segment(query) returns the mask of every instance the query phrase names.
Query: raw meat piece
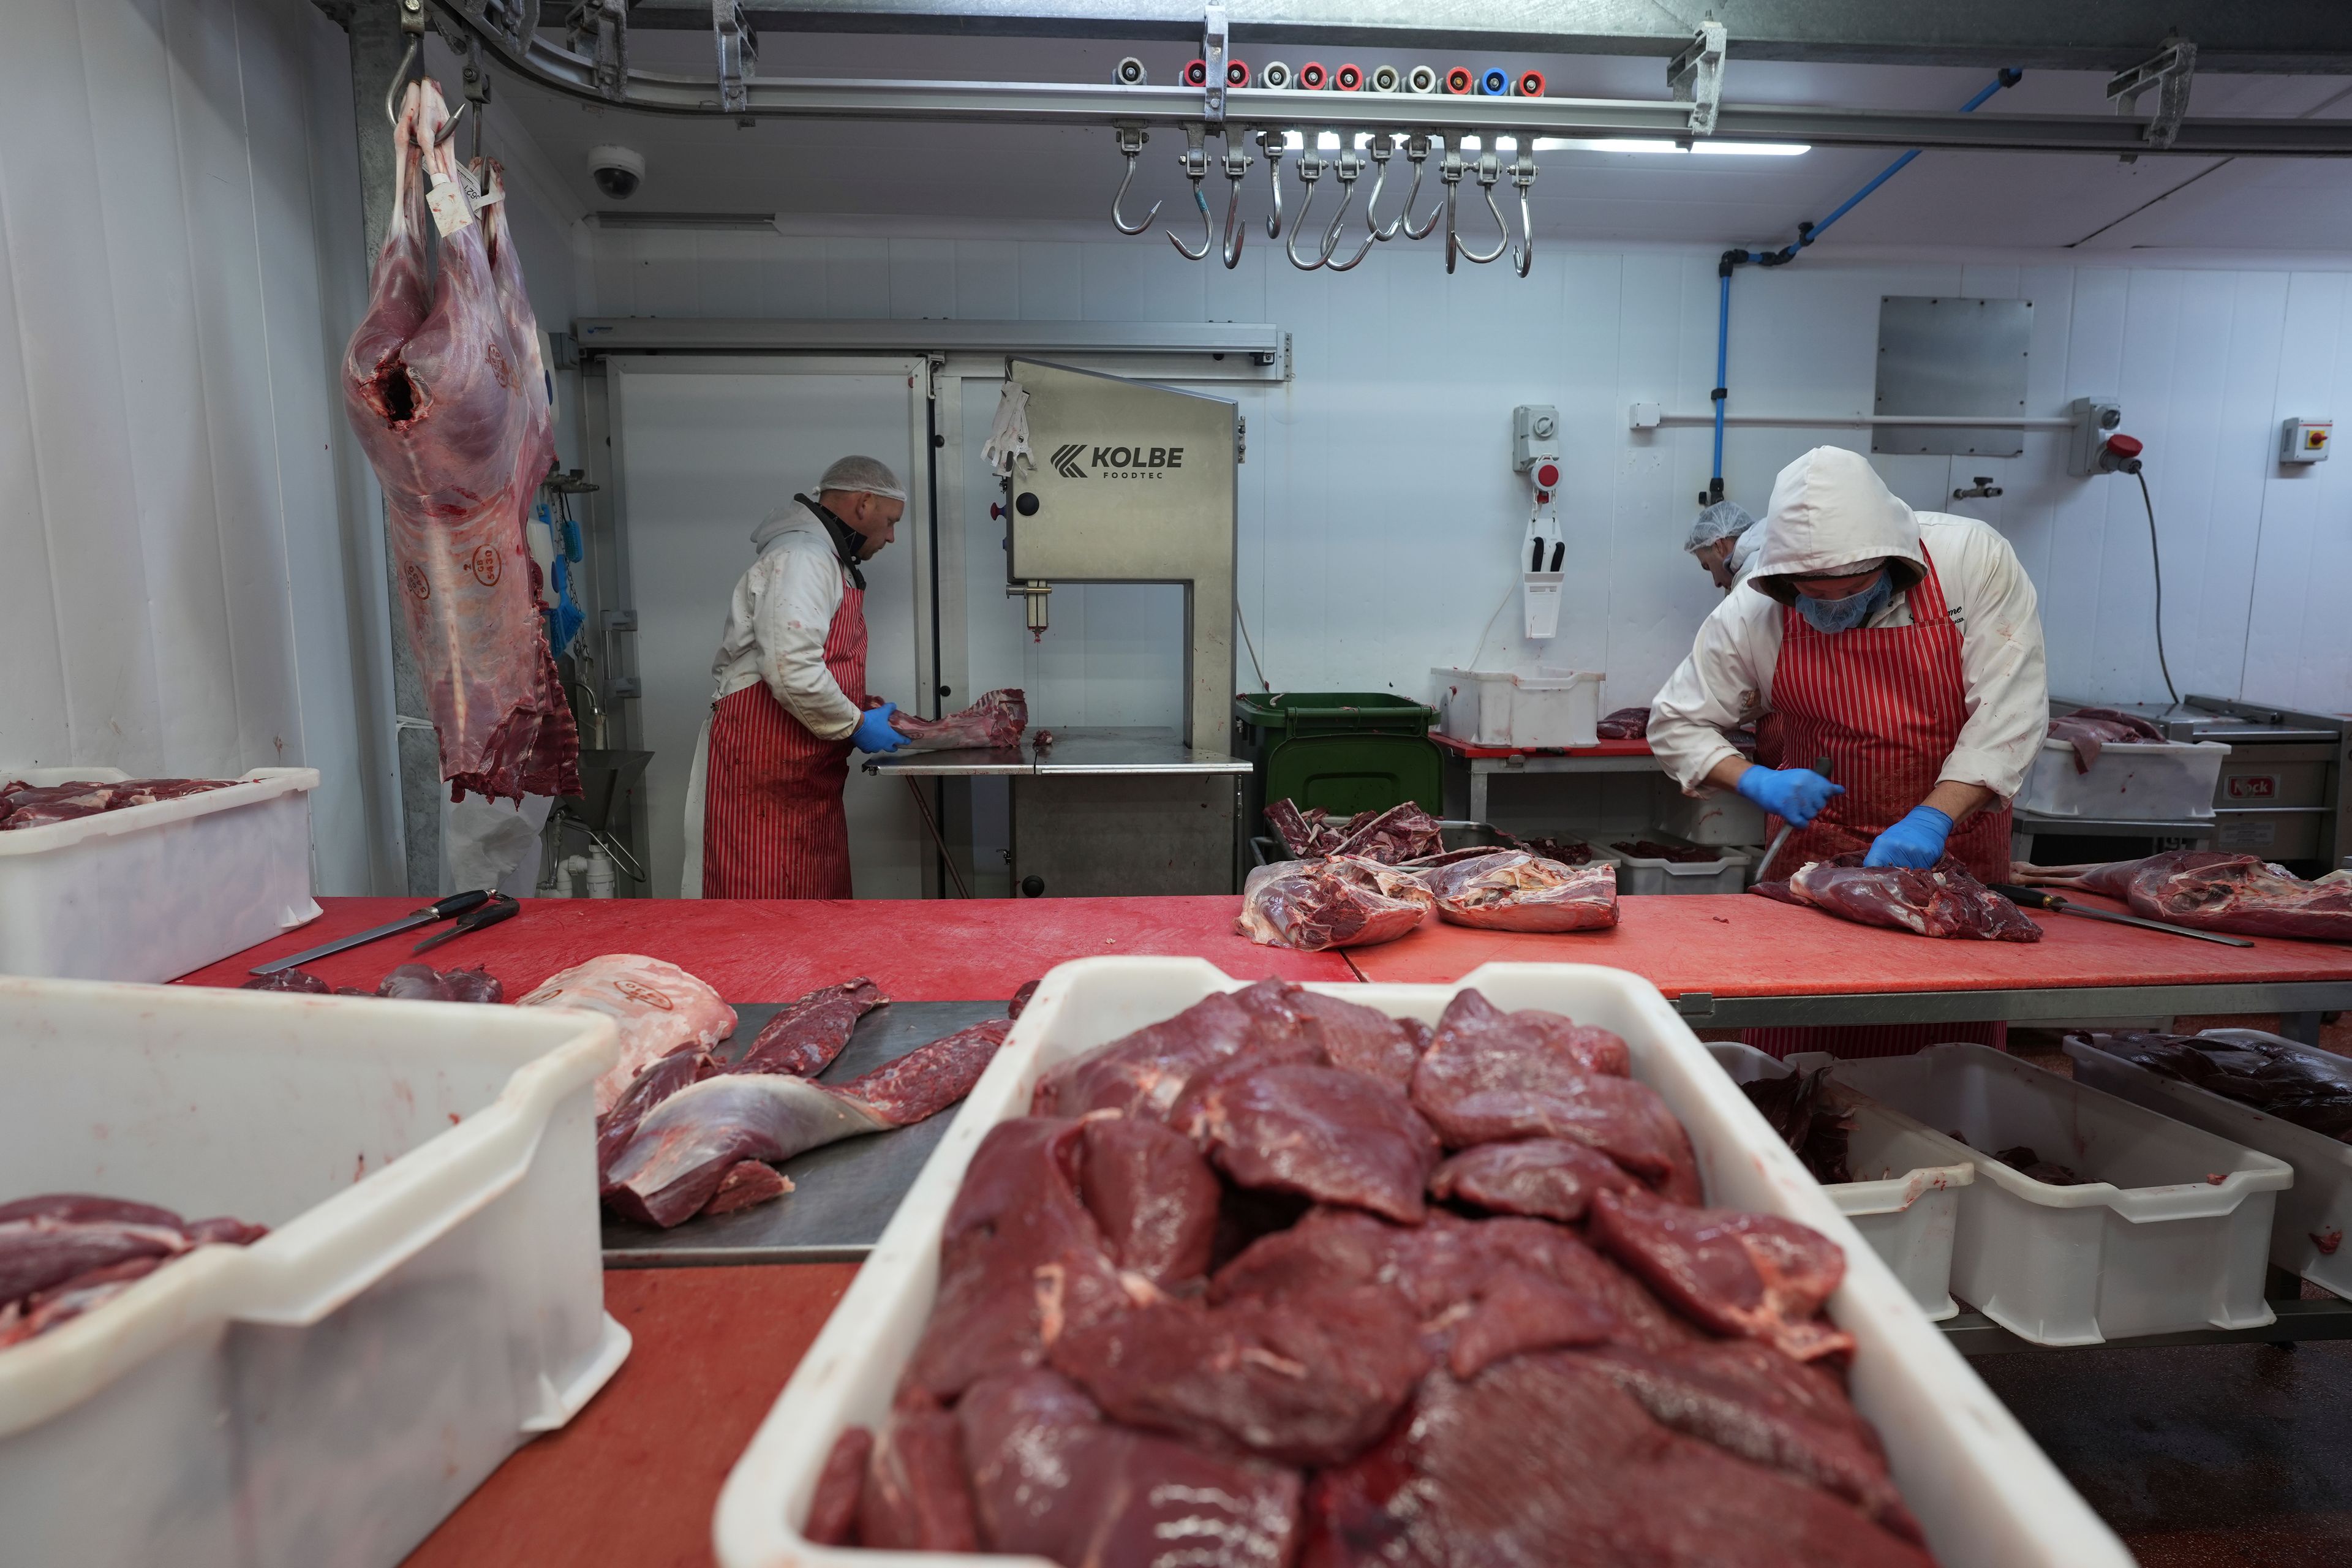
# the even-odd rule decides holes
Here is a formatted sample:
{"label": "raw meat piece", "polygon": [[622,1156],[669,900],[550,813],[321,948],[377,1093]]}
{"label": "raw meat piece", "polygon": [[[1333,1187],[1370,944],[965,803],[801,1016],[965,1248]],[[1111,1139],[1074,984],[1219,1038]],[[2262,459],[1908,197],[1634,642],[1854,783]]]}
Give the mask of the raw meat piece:
{"label": "raw meat piece", "polygon": [[1318,806],[1304,812],[1286,797],[1268,804],[1264,810],[1265,819],[1293,859],[1307,859],[1326,856],[1336,849],[1343,835],[1328,825],[1326,812]]}
{"label": "raw meat piece", "polygon": [[1210,1156],[1225,1174],[1241,1186],[1297,1193],[1324,1203],[1362,1207],[1404,1223],[1418,1223],[1425,1214],[1424,1186],[1440,1155],[1437,1138],[1402,1090],[1360,1075],[1310,1064],[1292,1064],[1261,1068],[1213,1086],[1203,1097],[1202,1132]]}
{"label": "raw meat piece", "polygon": [[80,1275],[133,1258],[173,1257],[188,1250],[190,1244],[178,1226],[102,1220],[70,1222],[38,1217],[0,1224],[0,1302],[15,1301],[57,1287]]}
{"label": "raw meat piece", "polygon": [[0,830],[20,830],[225,788],[243,780],[142,779],[112,782],[76,782],[39,787],[14,780],[0,789]]}
{"label": "raw meat piece", "polygon": [[1530,852],[1549,860],[1570,867],[1584,867],[1591,862],[1595,851],[1590,844],[1580,840],[1563,840],[1553,837],[1536,837],[1524,841],[1524,847]]}
{"label": "raw meat piece", "polygon": [[2053,1185],[2065,1186],[2087,1184],[2091,1179],[2081,1176],[2073,1168],[2041,1159],[2032,1146],[2020,1145],[1995,1152],[1994,1158],[2034,1181]]}
{"label": "raw meat piece", "polygon": [[1238,1302],[1213,1309],[1181,1300],[1154,1303],[1066,1334],[1052,1348],[1050,1365],[1085,1388],[1108,1415],[1127,1425],[1172,1433],[1213,1452],[1236,1447],[1277,1462],[1309,1466],[1345,1462],[1380,1436],[1404,1405],[1430,1363],[1406,1301],[1390,1288],[1375,1285],[1323,1293],[1280,1304]]}
{"label": "raw meat piece", "polygon": [[794,1190],[794,1184],[772,1166],[756,1159],[740,1161],[725,1173],[715,1191],[698,1212],[707,1215],[716,1215],[762,1204]]}
{"label": "raw meat piece", "polygon": [[1212,1457],[1181,1442],[1107,1423],[1087,1395],[1060,1376],[1041,1371],[991,1379],[970,1391],[957,1408],[983,1548],[998,1552],[1035,1554],[1069,1568],[1286,1568],[1297,1552],[1301,1480],[1297,1472],[1258,1461]]}
{"label": "raw meat piece", "polygon": [[2352,942],[2352,880],[2303,880],[2255,857],[2212,851],[2177,851],[2094,868],[2079,880],[2086,889],[2123,898],[2135,914],[2200,929],[2250,936],[2276,936]]}
{"label": "raw meat piece", "polygon": [[1329,851],[1330,855],[1366,858],[1391,865],[1444,850],[1440,824],[1415,802],[1408,801],[1381,812],[1361,814],[1348,824],[1338,845]]}
{"label": "raw meat piece", "polygon": [[1443,1200],[1459,1199],[1493,1212],[1545,1218],[1571,1224],[1582,1218],[1596,1191],[1630,1189],[1639,1184],[1607,1156],[1581,1142],[1538,1137],[1521,1142],[1482,1144],[1449,1157],[1431,1173],[1430,1194]]}
{"label": "raw meat piece", "polygon": [[2345,1142],[2352,1140],[2352,1065],[2332,1072],[2330,1064],[2290,1047],[2240,1030],[2226,1037],[2185,1036],[2134,1031],[2076,1033],[2066,1037],[2120,1057],[2161,1076],[2184,1081],[2252,1106],[2267,1113]]}
{"label": "raw meat piece", "polygon": [[927,1403],[905,1402],[895,1409],[871,1452],[857,1515],[857,1533],[866,1549],[965,1552],[976,1551],[980,1543],[960,1447],[960,1426],[954,1415]]}
{"label": "raw meat piece", "polygon": [[[1854,922],[1909,931],[1924,936],[2028,942],[2042,940],[2042,930],[2006,899],[1984,887],[1958,860],[1947,856],[1931,870],[1891,867],[1865,868],[1860,852],[1806,864],[1789,879],[1784,892],[1769,890],[1767,895],[1811,906]],[[1773,889],[1772,884],[1759,882],[1751,891]]]}
{"label": "raw meat piece", "polygon": [[198,1247],[213,1244],[245,1245],[267,1236],[267,1228],[226,1216],[188,1221],[167,1208],[97,1194],[56,1192],[0,1205],[0,1348],[31,1337],[102,1304],[163,1264]]}
{"label": "raw meat piece", "polygon": [[[345,413],[383,489],[390,549],[398,564],[407,634],[426,692],[453,799],[468,791],[492,797],[579,795],[577,730],[541,630],[522,527],[524,512],[555,458],[553,431],[533,322],[499,203],[471,222],[453,144],[434,144],[447,114],[437,89],[429,79],[408,88],[400,114],[392,219],[371,279],[371,308],[348,345],[342,367]],[[428,289],[427,182],[461,226],[437,241],[438,274]]]}
{"label": "raw meat piece", "polygon": [[1108,1114],[1085,1121],[1079,1194],[1102,1230],[1106,1252],[1117,1265],[1166,1289],[1205,1274],[1211,1260],[1222,1192],[1215,1175],[1192,1141],[1152,1121]]}
{"label": "raw meat piece", "polygon": [[1633,841],[1618,841],[1612,844],[1612,848],[1632,858],[1659,859],[1679,864],[1694,864],[1717,861],[1723,858],[1721,851],[1702,847],[1642,839]]}
{"label": "raw meat piece", "polygon": [[862,977],[836,985],[819,988],[802,996],[774,1015],[761,1030],[740,1059],[727,1070],[737,1072],[769,1072],[814,1078],[829,1066],[845,1046],[860,1016],[889,1002],[872,980]]}
{"label": "raw meat piece", "polygon": [[1601,718],[1596,724],[1596,736],[1604,740],[1643,739],[1651,712],[1648,707],[1632,707],[1614,710]]}
{"label": "raw meat piece", "polygon": [[611,1108],[597,1119],[597,1157],[599,1173],[609,1171],[616,1156],[625,1148],[646,1114],[678,1091],[721,1070],[709,1046],[689,1041],[639,1073]]}
{"label": "raw meat piece", "polygon": [[1540,1350],[1605,1343],[1618,1330],[1618,1322],[1602,1301],[1578,1294],[1553,1280],[1523,1268],[1506,1266],[1482,1282],[1453,1331],[1445,1365],[1455,1378],[1468,1379],[1506,1356]]}
{"label": "raw meat piece", "polygon": [[266,992],[312,994],[329,994],[334,990],[326,982],[299,968],[289,968],[264,975],[254,976],[244,982],[240,988]]}
{"label": "raw meat piece", "polygon": [[1238,932],[1263,945],[1280,945],[1308,952],[1381,943],[1405,936],[1417,927],[1435,900],[1415,877],[1372,860],[1334,857],[1323,860],[1279,862],[1252,869],[1245,882],[1244,907],[1234,924]]}
{"label": "raw meat piece", "polygon": [[1521,851],[1505,850],[1462,860],[1420,873],[1423,880],[1435,897],[1437,914],[1444,922],[1482,929],[1544,932],[1557,932],[1613,927],[1618,919],[1614,867],[1608,865],[1574,868]]}
{"label": "raw meat piece", "polygon": [[[1028,722],[1025,698],[1021,688],[989,691],[966,709],[937,720],[926,720],[900,711],[891,714],[891,727],[908,741],[903,750],[913,752],[975,748],[1008,748],[1017,746]],[[880,706],[879,700],[869,700],[869,706]]]}
{"label": "raw meat piece", "polygon": [[856,1544],[856,1513],[874,1442],[873,1433],[864,1426],[848,1426],[839,1435],[823,1468],[801,1533],[803,1539],[814,1546]]}
{"label": "raw meat piece", "polygon": [[[1427,1038],[1426,1026],[1322,993],[1268,980],[1231,994],[1235,1001],[1268,1027],[1286,1037],[1296,1034],[1320,1052],[1307,1058],[1381,1080],[1399,1089],[1407,1087]],[[1278,1047],[1278,1054],[1288,1055],[1288,1046]]]}
{"label": "raw meat piece", "polygon": [[1431,1050],[1437,1058],[1439,1070],[1453,1076],[1468,1074],[1475,1082],[1483,1053],[1507,1055],[1532,1053],[1559,1058],[1577,1071],[1619,1077],[1631,1076],[1631,1056],[1624,1040],[1610,1030],[1576,1024],[1560,1015],[1532,1009],[1506,1013],[1475,989],[1465,989],[1451,999],[1433,1033]]}
{"label": "raw meat piece", "polygon": [[596,1082],[595,1096],[598,1113],[608,1111],[639,1071],[688,1042],[709,1047],[733,1033],[737,1014],[708,984],[676,965],[641,954],[617,953],[600,956],[552,975],[520,1000],[518,1005],[556,1005],[604,1013],[618,1025],[621,1059]]}
{"label": "raw meat piece", "polygon": [[37,1336],[108,1301],[163,1265],[168,1258],[146,1255],[84,1272],[53,1288],[0,1307],[0,1349]]}
{"label": "raw meat piece", "polygon": [[1349,1466],[1320,1473],[1308,1491],[1307,1568],[1449,1568],[1457,1564],[1604,1568],[1932,1568],[1927,1555],[1825,1492],[1661,1426],[1596,1366],[1572,1352],[1509,1357],[1467,1383],[1440,1373],[1426,1380],[1412,1414],[1382,1445]]}
{"label": "raw meat piece", "polygon": [[2161,742],[2168,740],[2163,731],[2146,719],[2109,708],[2084,708],[2049,721],[2048,738],[2068,742],[2074,750],[2077,774],[2087,773],[2106,743]]}
{"label": "raw meat piece", "polygon": [[1254,1044],[1263,1051],[1265,1033],[1256,1016],[1237,999],[1241,993],[1212,994],[1170,1018],[1054,1067],[1042,1075],[1033,1094],[1032,1115],[1078,1117],[1103,1110],[1166,1122],[1194,1079],[1234,1060]]}
{"label": "raw meat piece", "polygon": [[1593,1240],[1694,1320],[1720,1333],[1759,1339],[1800,1362],[1852,1351],[1853,1339],[1816,1316],[1843,1279],[1846,1261],[1837,1244],[1795,1222],[1771,1215],[1678,1205],[1642,1193],[1601,1193],[1592,1201],[1588,1230]]}
{"label": "raw meat piece", "polygon": [[780,1073],[721,1073],[681,1088],[647,1112],[604,1174],[604,1199],[617,1214],[667,1228],[701,1210],[736,1164],[746,1160],[777,1162],[845,1138],[920,1121],[963,1099],[1005,1036],[1010,1021],[990,1020],[935,1041],[837,1088]]}
{"label": "raw meat piece", "polygon": [[439,972],[427,963],[411,963],[399,965],[387,973],[380,983],[374,994],[384,998],[495,1004],[503,1000],[503,984],[482,969]]}
{"label": "raw meat piece", "polygon": [[1037,979],[1033,979],[1022,984],[1009,1002],[1006,1012],[1007,1018],[1013,1020],[1018,1020],[1034,994],[1041,981]]}
{"label": "raw meat piece", "polygon": [[977,1149],[943,1228],[938,1292],[929,1324],[908,1363],[901,1386],[952,1401],[982,1377],[1037,1367],[1061,1333],[1083,1328],[1129,1308],[1132,1298],[1107,1250],[1102,1231],[1079,1198],[1076,1176],[1083,1130],[1076,1121],[1024,1117],[997,1124]]}
{"label": "raw meat piece", "polygon": [[1748,1098],[1819,1182],[1828,1185],[1853,1182],[1848,1164],[1849,1136],[1854,1125],[1851,1116],[1836,1103],[1829,1089],[1829,1068],[1806,1072],[1792,1072],[1778,1079],[1760,1079],[1741,1085]]}
{"label": "raw meat piece", "polygon": [[41,1194],[0,1205],[0,1223],[48,1219],[65,1224],[115,1224],[179,1229],[185,1228],[180,1215],[173,1211],[155,1205],[88,1194],[63,1193]]}

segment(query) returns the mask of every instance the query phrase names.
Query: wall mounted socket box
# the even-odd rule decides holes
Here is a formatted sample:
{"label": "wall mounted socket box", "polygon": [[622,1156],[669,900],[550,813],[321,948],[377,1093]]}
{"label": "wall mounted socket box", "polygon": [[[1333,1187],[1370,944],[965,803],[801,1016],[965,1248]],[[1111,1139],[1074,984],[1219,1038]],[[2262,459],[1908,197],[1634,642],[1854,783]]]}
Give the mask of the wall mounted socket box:
{"label": "wall mounted socket box", "polygon": [[2332,440],[2332,421],[2316,421],[2288,418],[2282,423],[2279,461],[2284,464],[2305,464],[2326,460]]}
{"label": "wall mounted socket box", "polygon": [[2097,471],[2097,456],[2107,436],[2120,426],[2120,405],[2112,402],[2082,396],[2072,401],[2068,412],[2074,422],[2070,431],[2067,472],[2073,477],[2087,477]]}
{"label": "wall mounted socket box", "polygon": [[1557,408],[1549,405],[1517,405],[1513,412],[1513,468],[1515,472],[1526,473],[1538,460],[1559,458],[1559,418]]}

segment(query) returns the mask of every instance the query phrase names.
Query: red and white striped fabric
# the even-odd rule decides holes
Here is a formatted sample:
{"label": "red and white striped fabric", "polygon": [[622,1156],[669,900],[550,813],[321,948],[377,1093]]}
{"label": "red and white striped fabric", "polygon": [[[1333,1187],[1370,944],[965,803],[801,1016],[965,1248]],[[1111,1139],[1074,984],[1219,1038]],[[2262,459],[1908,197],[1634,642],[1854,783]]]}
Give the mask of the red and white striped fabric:
{"label": "red and white striped fabric", "polygon": [[[730,693],[713,706],[708,757],[704,826],[702,897],[745,899],[847,899],[854,895],[843,794],[853,743],[818,738],[780,704],[762,682]],[[830,625],[823,653],[825,667],[848,699],[861,708],[865,705],[867,644],[861,588],[849,586]]]}
{"label": "red and white striped fabric", "polygon": [[[1923,549],[1927,574],[1907,591],[1912,625],[1824,634],[1791,607],[1783,609],[1782,644],[1773,681],[1772,704],[1782,723],[1783,766],[1809,767],[1824,756],[1845,792],[1785,845],[1769,872],[1782,877],[1808,862],[1867,849],[1874,838],[1924,800],[1935,785],[1969,716],[1961,655],[1962,629],[1951,619],[1933,560]],[[1782,1057],[1797,1050],[1827,1050],[1844,1058],[1905,1055],[1942,1040],[1972,1040],[1998,1046],[2005,1041],[2005,1025],[1963,1025],[1748,1030],[1747,1043]],[[2011,812],[2004,802],[1955,827],[1946,848],[1982,881],[2008,880]],[[1772,816],[1767,831],[1776,836],[1782,823]]]}

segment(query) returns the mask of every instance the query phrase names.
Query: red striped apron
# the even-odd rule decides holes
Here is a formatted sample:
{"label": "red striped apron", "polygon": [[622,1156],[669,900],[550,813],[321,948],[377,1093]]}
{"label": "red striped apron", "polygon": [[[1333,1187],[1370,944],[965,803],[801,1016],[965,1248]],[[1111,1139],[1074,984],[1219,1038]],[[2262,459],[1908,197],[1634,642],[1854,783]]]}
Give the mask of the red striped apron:
{"label": "red striped apron", "polygon": [[[1785,845],[1768,874],[1782,878],[1808,862],[1864,850],[1932,791],[1969,716],[1961,654],[1962,628],[1951,619],[1935,565],[1923,548],[1927,574],[1907,591],[1912,625],[1822,634],[1792,607],[1783,607],[1782,645],[1773,679],[1771,708],[1781,718],[1783,766],[1808,767],[1825,756],[1844,792]],[[1843,1058],[1898,1056],[1943,1041],[1969,1040],[1999,1046],[2005,1042],[2005,1025],[1978,1023],[1747,1030],[1746,1041],[1780,1058],[1799,1050],[1826,1050]],[[2005,803],[1980,812],[1952,830],[1946,850],[1986,883],[2009,879],[2011,813]],[[1778,834],[1782,820],[1768,816],[1768,834]]]}
{"label": "red striped apron", "polygon": [[[849,899],[854,894],[843,793],[853,747],[849,739],[820,740],[777,701],[763,682],[753,682],[713,704],[706,772],[702,896],[708,899]],[[823,652],[825,668],[853,704],[865,707],[867,640],[862,589],[849,585],[830,624]]]}

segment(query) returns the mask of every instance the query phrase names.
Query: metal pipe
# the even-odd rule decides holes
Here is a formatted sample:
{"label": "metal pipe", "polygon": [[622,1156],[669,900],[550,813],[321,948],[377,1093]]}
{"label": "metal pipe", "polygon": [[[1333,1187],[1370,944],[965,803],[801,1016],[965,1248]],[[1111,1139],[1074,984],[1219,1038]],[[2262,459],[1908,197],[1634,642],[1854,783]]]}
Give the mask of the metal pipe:
{"label": "metal pipe", "polygon": [[[1926,416],[1820,415],[1791,414],[1723,416],[1719,423],[1733,426],[1787,427],[1952,426],[1978,428],[2072,429],[2077,421],[2065,417],[2025,417],[2011,416],[1959,414]],[[1690,426],[1718,423],[1717,414],[1661,413],[1657,421],[1660,426]]]}

